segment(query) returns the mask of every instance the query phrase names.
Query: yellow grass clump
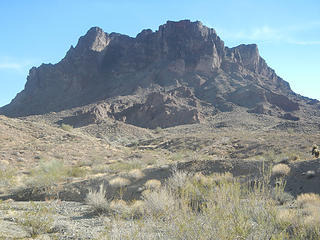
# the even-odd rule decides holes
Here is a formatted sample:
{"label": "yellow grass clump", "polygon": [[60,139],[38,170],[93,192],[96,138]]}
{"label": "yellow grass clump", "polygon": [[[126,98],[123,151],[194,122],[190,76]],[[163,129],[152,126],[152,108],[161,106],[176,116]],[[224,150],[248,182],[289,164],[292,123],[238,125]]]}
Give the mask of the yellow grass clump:
{"label": "yellow grass clump", "polygon": [[315,230],[320,230],[319,228],[320,224],[319,212],[319,208],[318,211],[316,213],[308,215],[303,218],[303,225],[306,226],[313,228],[317,229]]}
{"label": "yellow grass clump", "polygon": [[117,177],[115,178],[111,180],[110,180],[109,184],[113,187],[125,187],[129,185],[130,185],[131,181],[130,183],[130,180],[122,177]]}
{"label": "yellow grass clump", "polygon": [[159,180],[155,179],[151,179],[149,180],[144,184],[147,189],[159,189],[161,186],[161,182]]}
{"label": "yellow grass clump", "polygon": [[313,231],[319,232],[320,230],[320,195],[313,193],[306,193],[298,196],[296,202],[297,200],[297,205],[302,211],[302,217],[301,221],[302,221],[304,227],[308,227],[309,228]]}
{"label": "yellow grass clump", "polygon": [[277,211],[277,215],[276,216],[278,221],[283,224],[291,224],[295,222],[296,221],[297,213],[295,210],[291,209],[279,209],[279,211]]}
{"label": "yellow grass clump", "polygon": [[127,204],[124,200],[119,199],[111,201],[110,205],[110,209],[114,211],[115,213],[120,214],[129,214],[130,210],[129,206]]}
{"label": "yellow grass clump", "polygon": [[144,201],[140,200],[137,200],[133,202],[131,206],[131,208],[133,216],[140,216],[144,213],[145,205]]}
{"label": "yellow grass clump", "polygon": [[109,208],[109,203],[106,197],[107,192],[106,191],[103,185],[104,184],[101,184],[99,190],[97,190],[89,189],[89,191],[86,197],[86,205],[87,203],[91,207],[94,212],[100,213],[107,212]]}
{"label": "yellow grass clump", "polygon": [[226,173],[215,173],[211,175],[210,174],[210,179],[211,177],[213,181],[217,183],[222,182],[232,182],[234,179],[232,173],[228,172],[224,172]]}
{"label": "yellow grass clump", "polygon": [[202,185],[208,185],[208,186],[212,184],[212,178],[209,178],[204,175],[201,173],[197,173],[193,176],[193,180],[197,182]]}
{"label": "yellow grass clump", "polygon": [[320,209],[320,196],[319,194],[311,193],[305,193],[300,195],[297,198],[297,203],[298,207],[302,208],[308,205],[318,205]]}
{"label": "yellow grass clump", "polygon": [[272,167],[272,175],[275,176],[288,176],[290,172],[290,167],[288,165],[284,164],[277,164]]}
{"label": "yellow grass clump", "polygon": [[145,175],[140,169],[131,169],[133,170],[129,171],[127,175],[129,175],[127,176],[135,179],[137,179],[135,180],[143,178]]}

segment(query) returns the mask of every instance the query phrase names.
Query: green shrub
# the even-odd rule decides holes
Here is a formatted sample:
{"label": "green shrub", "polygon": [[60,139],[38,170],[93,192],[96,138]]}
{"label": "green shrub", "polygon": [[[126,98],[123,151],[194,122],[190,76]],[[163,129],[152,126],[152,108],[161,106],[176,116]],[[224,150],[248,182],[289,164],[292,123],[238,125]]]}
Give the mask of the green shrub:
{"label": "green shrub", "polygon": [[10,185],[14,184],[14,178],[16,175],[16,171],[13,169],[3,168],[2,169],[0,165],[0,187],[3,186],[12,186]]}
{"label": "green shrub", "polygon": [[143,164],[141,160],[133,160],[129,161],[122,161],[116,162],[110,165],[109,166],[110,170],[117,171],[117,172],[122,171],[127,171],[127,172],[134,169],[138,169],[142,168]]}
{"label": "green shrub", "polygon": [[62,129],[66,131],[72,131],[73,130],[73,126],[66,124],[62,123],[61,126]]}
{"label": "green shrub", "polygon": [[[37,168],[31,171],[31,175],[27,181],[27,185],[36,188],[40,188],[45,187],[48,191],[51,187],[55,186],[64,181],[69,177],[82,177],[86,175],[86,170],[78,166],[67,166],[61,161],[56,159],[48,161],[42,160]],[[54,189],[51,190],[55,191]]]}
{"label": "green shrub", "polygon": [[79,166],[71,166],[67,168],[67,176],[74,177],[84,177],[86,175],[87,171],[86,169]]}
{"label": "green shrub", "polygon": [[38,167],[32,171],[31,172],[31,179],[32,177],[30,184],[38,185],[39,187],[39,184],[43,186],[49,186],[54,184],[60,181],[65,178],[66,174],[66,170],[64,165],[62,161],[55,160],[47,161],[43,161],[45,160],[41,161]]}
{"label": "green shrub", "polygon": [[162,132],[162,128],[158,126],[158,127],[155,128],[154,131],[157,135],[158,134]]}
{"label": "green shrub", "polygon": [[25,211],[20,217],[17,222],[22,226],[23,226],[26,231],[30,233],[31,237],[35,237],[41,234],[53,232],[52,231],[54,220],[53,216],[54,212],[55,211],[51,208],[38,204],[31,202],[31,205],[32,209],[30,210]]}

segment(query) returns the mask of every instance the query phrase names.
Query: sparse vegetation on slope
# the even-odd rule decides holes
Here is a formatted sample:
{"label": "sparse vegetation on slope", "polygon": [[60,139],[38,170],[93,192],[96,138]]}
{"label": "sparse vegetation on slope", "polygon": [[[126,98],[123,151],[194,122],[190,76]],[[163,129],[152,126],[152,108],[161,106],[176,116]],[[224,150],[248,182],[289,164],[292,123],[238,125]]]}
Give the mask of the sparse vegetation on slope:
{"label": "sparse vegetation on slope", "polygon": [[[306,209],[293,208],[288,205],[280,205],[272,199],[272,192],[276,191],[280,194],[284,191],[282,187],[271,188],[266,182],[257,181],[255,185],[248,188],[247,184],[242,184],[234,178],[222,176],[193,176],[179,172],[168,180],[166,185],[156,189],[148,189],[143,194],[143,214],[138,218],[122,218],[116,217],[106,226],[107,230],[101,239],[201,239],[302,239],[316,239],[320,237],[318,224],[310,224],[310,215],[305,213]],[[303,198],[308,200],[301,201],[302,197],[298,197],[298,204],[316,198],[312,196]],[[182,178],[184,183],[180,184]]]}
{"label": "sparse vegetation on slope", "polygon": [[[246,119],[247,115],[239,112],[239,117],[217,116],[212,123],[163,129],[158,133],[148,129],[130,128],[136,132],[132,135],[120,135],[123,139],[119,141],[112,135],[117,133],[105,133],[100,129],[75,128],[69,132],[54,124],[56,120],[48,124],[44,116],[33,116],[34,121],[0,117],[0,158],[1,166],[0,183],[2,199],[12,198],[16,200],[47,200],[58,199],[86,203],[79,204],[61,201],[55,202],[57,211],[54,216],[64,221],[68,229],[56,225],[40,232],[39,236],[44,235],[54,236],[50,229],[58,231],[56,236],[70,236],[77,231],[75,236],[90,239],[104,231],[101,239],[217,239],[252,238],[291,239],[318,239],[319,214],[317,199],[313,195],[308,197],[300,194],[313,192],[318,193],[317,186],[319,159],[315,159],[310,155],[311,146],[320,136],[316,133],[306,136],[302,130],[287,132],[272,128],[279,123],[270,117],[260,130],[257,119]],[[17,217],[22,210],[16,207],[9,211],[1,209],[0,225],[15,224],[16,229],[20,228],[25,232],[21,236],[32,235],[20,221],[11,223],[8,219]],[[273,166],[263,183],[258,181],[262,164]],[[218,128],[212,127],[224,120],[229,127]],[[247,126],[231,119],[241,119],[244,115],[244,122],[250,122]],[[4,201],[3,206],[14,206],[18,202]],[[84,231],[89,221],[93,234]],[[81,210],[71,212],[68,208],[72,205]],[[131,137],[140,135],[140,129],[144,135],[140,139]],[[100,184],[105,184],[103,190],[98,189]],[[50,206],[49,202],[43,202],[44,206]],[[271,176],[271,185],[268,180]]]}
{"label": "sparse vegetation on slope", "polygon": [[28,210],[23,213],[17,220],[18,224],[19,224],[25,228],[27,232],[29,232],[32,238],[36,237],[41,234],[48,233],[52,232],[52,231],[54,224],[54,216],[53,218],[54,211],[53,209],[46,206],[43,206],[43,204],[31,203],[31,209]]}

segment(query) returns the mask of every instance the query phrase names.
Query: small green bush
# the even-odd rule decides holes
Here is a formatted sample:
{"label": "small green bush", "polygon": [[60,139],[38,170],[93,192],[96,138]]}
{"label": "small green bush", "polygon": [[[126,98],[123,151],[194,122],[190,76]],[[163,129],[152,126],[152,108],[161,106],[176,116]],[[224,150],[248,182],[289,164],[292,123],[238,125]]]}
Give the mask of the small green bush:
{"label": "small green bush", "polygon": [[61,126],[62,129],[66,131],[70,131],[69,132],[73,130],[73,126],[66,124],[62,123]]}
{"label": "small green bush", "polygon": [[86,170],[78,166],[66,166],[62,161],[53,159],[49,161],[42,160],[37,168],[33,169],[31,172],[30,178],[27,181],[27,185],[33,187],[38,188],[45,187],[49,190],[52,186],[56,186],[70,177],[82,177],[86,175]]}
{"label": "small green bush", "polygon": [[17,221],[19,225],[23,226],[26,231],[30,233],[31,237],[33,238],[41,234],[53,232],[52,231],[54,220],[53,216],[54,212],[55,211],[51,208],[38,204],[31,202],[32,209],[24,212]]}
{"label": "small green bush", "polygon": [[74,177],[83,177],[85,176],[87,172],[86,169],[83,168],[79,166],[71,166],[67,168],[67,176]]}
{"label": "small green bush", "polygon": [[32,182],[35,182],[35,184],[40,184],[45,186],[49,186],[54,184],[60,181],[66,177],[66,169],[62,161],[55,160],[47,161],[43,161],[45,160],[41,161],[39,167],[35,169],[31,172]]}
{"label": "small green bush", "polygon": [[3,168],[2,169],[0,165],[0,186],[12,186],[10,185],[14,184],[14,178],[16,175],[16,171],[13,169]]}
{"label": "small green bush", "polygon": [[158,126],[158,127],[155,128],[154,131],[157,135],[158,134],[162,132],[162,128]]}

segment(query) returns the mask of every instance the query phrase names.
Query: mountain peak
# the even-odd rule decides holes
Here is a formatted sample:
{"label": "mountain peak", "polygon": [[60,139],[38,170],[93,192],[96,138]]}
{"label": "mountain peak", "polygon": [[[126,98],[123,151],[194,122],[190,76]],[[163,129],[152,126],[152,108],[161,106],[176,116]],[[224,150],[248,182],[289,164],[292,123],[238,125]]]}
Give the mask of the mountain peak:
{"label": "mountain peak", "polygon": [[[24,116],[32,114],[39,114],[95,104],[102,101],[106,104],[99,108],[107,116],[139,126],[154,127],[158,125],[162,127],[202,121],[203,117],[222,111],[232,111],[240,107],[251,113],[266,114],[280,117],[285,116],[290,112],[292,119],[297,119],[293,113],[300,110],[307,100],[299,96],[292,91],[288,83],[276,75],[275,71],[269,67],[260,55],[256,44],[241,45],[231,48],[225,47],[223,42],[212,28],[206,27],[199,21],[181,20],[183,21],[168,21],[162,25],[154,33],[151,29],[144,30],[134,38],[117,33],[108,34],[98,27],[91,28],[85,35],[80,38],[76,47],[70,49],[65,58],[55,65],[45,64],[30,71],[25,88],[10,104],[0,109],[0,113],[10,116]],[[78,113],[85,116],[96,113],[95,109]],[[152,124],[145,122],[146,118],[150,120]],[[97,119],[93,116],[89,119]]]}
{"label": "mountain peak", "polygon": [[259,54],[258,46],[255,44],[251,44],[245,45],[247,44],[241,44],[241,45],[228,49],[227,50],[227,55],[231,57],[236,62],[241,64],[246,68],[250,69],[252,71],[257,72],[259,67],[260,62],[262,61]]}
{"label": "mountain peak", "polygon": [[108,45],[109,41],[108,35],[100,28],[98,27],[93,27],[88,30],[88,32],[82,37],[80,37],[76,48],[92,50],[93,51],[100,52],[105,49],[106,46]]}
{"label": "mountain peak", "polygon": [[198,21],[193,22],[189,20],[182,20],[180,21],[168,21],[164,24],[160,26],[159,27],[158,31],[164,34],[170,34],[168,35],[175,34],[184,33],[184,34],[195,37],[200,35],[201,36],[205,38],[207,38],[211,35],[216,35],[216,31],[203,25],[202,22]]}

